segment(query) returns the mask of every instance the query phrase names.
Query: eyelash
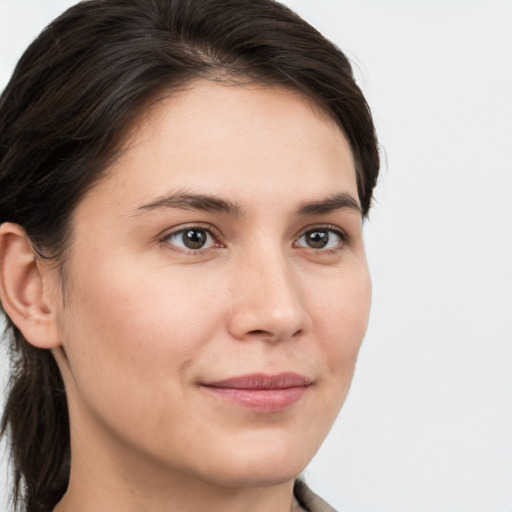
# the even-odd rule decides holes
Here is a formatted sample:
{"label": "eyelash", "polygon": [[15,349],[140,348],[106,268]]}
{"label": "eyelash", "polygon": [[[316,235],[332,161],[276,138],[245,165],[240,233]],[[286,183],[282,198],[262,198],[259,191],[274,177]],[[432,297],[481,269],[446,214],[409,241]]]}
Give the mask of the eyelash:
{"label": "eyelash", "polygon": [[[165,244],[170,249],[179,253],[187,255],[200,256],[211,249],[216,247],[219,248],[226,247],[218,240],[221,239],[220,233],[217,232],[212,225],[190,225],[171,232],[168,232],[160,238],[160,242]],[[294,247],[301,247],[313,251],[317,254],[327,255],[336,253],[343,249],[350,241],[349,235],[343,230],[336,226],[328,225],[322,225],[318,226],[312,226],[302,230],[300,236],[298,236],[293,244]],[[213,245],[210,247],[193,249],[189,248],[182,248],[168,241],[173,237],[177,237],[191,231],[197,231],[204,232],[213,239]],[[309,234],[323,231],[335,235],[339,238],[339,242],[335,247],[327,249],[310,247],[298,245],[299,240]]]}

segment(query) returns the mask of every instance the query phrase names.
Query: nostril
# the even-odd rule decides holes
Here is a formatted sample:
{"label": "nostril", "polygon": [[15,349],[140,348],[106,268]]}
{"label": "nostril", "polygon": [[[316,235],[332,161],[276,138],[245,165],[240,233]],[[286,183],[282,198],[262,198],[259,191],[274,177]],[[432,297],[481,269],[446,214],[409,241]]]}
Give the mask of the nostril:
{"label": "nostril", "polygon": [[269,336],[273,335],[268,331],[262,330],[253,330],[248,333],[250,334],[258,336]]}
{"label": "nostril", "polygon": [[[250,337],[265,339],[272,341],[277,341],[285,338],[287,336],[283,336],[283,333],[274,333],[270,331],[261,329],[255,329],[257,330],[252,330],[247,333]],[[302,329],[299,329],[291,335],[291,338],[299,338],[303,331]]]}

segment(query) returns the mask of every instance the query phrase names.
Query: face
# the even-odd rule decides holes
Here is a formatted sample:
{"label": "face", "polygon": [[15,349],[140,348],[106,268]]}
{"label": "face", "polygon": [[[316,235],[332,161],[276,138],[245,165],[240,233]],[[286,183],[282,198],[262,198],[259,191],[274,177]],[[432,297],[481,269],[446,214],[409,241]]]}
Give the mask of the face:
{"label": "face", "polygon": [[112,461],[139,461],[132,467],[156,468],[205,482],[233,486],[272,484],[292,479],[305,468],[328,432],[347,394],[357,354],[367,325],[370,301],[370,282],[364,251],[353,155],[343,135],[336,126],[300,95],[283,89],[198,82],[153,107],[127,141],[127,149],[108,174],[79,204],[73,216],[74,236],[67,263],[67,297],[58,316],[65,362],[60,361],[67,389],[75,454],[83,446]]}

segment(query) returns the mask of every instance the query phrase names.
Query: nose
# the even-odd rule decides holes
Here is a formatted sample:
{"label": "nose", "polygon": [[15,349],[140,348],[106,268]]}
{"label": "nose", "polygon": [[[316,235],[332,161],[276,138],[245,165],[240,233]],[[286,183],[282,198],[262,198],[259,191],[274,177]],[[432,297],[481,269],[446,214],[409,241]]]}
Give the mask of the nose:
{"label": "nose", "polygon": [[233,337],[240,340],[260,339],[269,342],[278,342],[298,338],[309,330],[311,323],[311,319],[306,307],[305,298],[301,292],[300,281],[291,264],[281,252],[277,251],[272,254],[267,250],[254,253],[242,263],[236,266],[236,271],[232,274],[233,282],[233,303],[231,313],[228,320],[228,329]]}

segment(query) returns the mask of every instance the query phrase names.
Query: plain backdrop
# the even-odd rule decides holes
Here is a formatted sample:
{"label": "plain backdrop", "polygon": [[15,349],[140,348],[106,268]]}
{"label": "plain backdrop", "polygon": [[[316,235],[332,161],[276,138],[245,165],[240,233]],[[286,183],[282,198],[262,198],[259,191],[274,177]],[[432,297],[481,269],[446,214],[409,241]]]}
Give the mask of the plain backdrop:
{"label": "plain backdrop", "polygon": [[[322,449],[306,471],[306,479],[316,492],[344,512],[512,512],[512,47],[512,0],[287,0],[288,4],[342,48],[353,62],[356,76],[373,110],[382,149],[383,169],[370,219],[364,230],[374,285],[372,317],[348,401]],[[4,87],[21,52],[42,27],[74,1],[56,0],[0,0],[0,88]],[[6,480],[6,464],[0,468],[0,485]],[[0,510],[6,510],[5,498],[0,498]]]}

